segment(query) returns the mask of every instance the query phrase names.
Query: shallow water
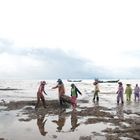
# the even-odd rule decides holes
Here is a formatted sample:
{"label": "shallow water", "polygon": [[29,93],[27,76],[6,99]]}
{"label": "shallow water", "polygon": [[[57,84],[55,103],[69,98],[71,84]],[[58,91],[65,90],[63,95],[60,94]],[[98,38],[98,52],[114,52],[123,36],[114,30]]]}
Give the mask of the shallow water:
{"label": "shallow water", "polygon": [[[107,128],[113,128],[117,127],[110,123],[99,122],[97,123],[85,125],[87,124],[83,123],[90,117],[83,117],[75,115],[71,112],[72,108],[67,108],[65,113],[70,112],[72,113],[70,115],[63,115],[63,113],[58,115],[49,115],[47,114],[44,116],[41,115],[37,116],[37,119],[30,119],[26,115],[23,115],[21,111],[2,111],[3,107],[0,106],[0,138],[4,138],[6,140],[23,140],[28,139],[39,140],[37,139],[43,140],[47,139],[50,140],[54,139],[61,140],[65,139],[68,140],[78,140],[83,137],[90,137],[90,139],[104,140],[106,139],[105,134],[101,131]],[[116,95],[115,93],[117,89],[117,83],[104,83],[100,84],[101,93],[99,94],[99,98],[100,98],[98,103],[92,101],[93,95],[93,89],[94,89],[92,80],[84,80],[80,83],[76,83],[77,86],[83,94],[82,96],[78,96],[78,107],[86,107],[101,106],[109,108],[107,111],[117,116],[115,117],[121,119],[125,118],[129,118],[140,117],[133,113],[140,112],[140,102],[134,102],[134,98],[132,95],[132,102],[124,102],[124,105],[117,105],[116,100]],[[0,99],[4,99],[7,102],[14,100],[14,101],[23,100],[36,100],[36,92],[39,85],[39,81],[33,80],[0,80],[0,88],[5,88],[9,87],[12,88],[16,88],[19,90],[0,90]],[[48,84],[47,84],[46,88],[47,96],[45,96],[46,100],[58,99],[57,89],[53,90],[51,88],[56,85],[56,80],[46,80]],[[70,95],[70,83],[64,81],[66,89],[66,95]],[[133,84],[132,87],[134,87],[135,83],[140,83],[140,80],[131,80],[129,82]],[[90,102],[84,103],[80,102],[81,98]],[[82,108],[77,108],[78,112]],[[126,83],[129,81],[124,80],[124,83]],[[122,137],[123,140],[127,139]],[[43,123],[46,119],[46,121],[43,125]],[[129,113],[123,111],[125,110]],[[129,124],[125,124],[126,126]],[[124,98],[125,100],[125,95]]]}
{"label": "shallow water", "polygon": [[[39,140],[37,139],[43,140],[47,139],[51,140],[52,139],[56,139],[60,140],[65,139],[69,140],[73,139],[75,140],[81,138],[79,137],[91,136],[92,139],[97,138],[99,138],[103,140],[105,139],[105,137],[101,131],[105,129],[107,127],[111,128],[115,128],[115,126],[113,126],[109,123],[103,123],[103,122],[92,124],[87,125],[83,123],[87,120],[87,117],[79,117],[72,112],[71,115],[65,116],[64,113],[57,115],[47,115],[47,114],[43,116],[39,115],[37,119],[33,119],[29,121],[25,119],[29,117],[21,115],[18,111],[11,111],[9,112],[5,111],[0,113],[0,120],[4,120],[0,123],[0,136],[1,138],[5,138],[7,140],[24,140],[29,138],[35,140]],[[22,120],[24,117],[24,121]]]}
{"label": "shallow water", "polygon": [[[14,100],[14,101],[21,100],[27,100],[36,99],[36,94],[38,87],[40,83],[40,80],[0,80],[0,89],[5,89],[9,88],[14,89],[18,89],[16,90],[0,90],[0,99],[3,99],[8,102]],[[79,95],[78,99],[89,99],[89,96],[91,99],[93,95],[92,91],[94,90],[93,81],[94,80],[84,80],[81,82],[76,82],[75,84],[80,90],[83,94],[82,96]],[[100,85],[100,89],[102,94],[101,98],[107,99],[107,101],[109,97],[112,101],[116,100],[116,95],[115,93],[117,89],[118,85],[117,83],[101,83]],[[46,80],[47,84],[45,87],[46,91],[48,95],[44,97],[48,100],[56,99],[58,98],[58,94],[57,89],[50,89],[57,84],[56,81],[57,80]],[[124,89],[127,82],[132,84],[132,87],[133,89],[136,83],[140,83],[140,80],[121,80],[124,84]],[[71,82],[67,82],[67,80],[63,80],[64,84],[65,84],[66,94],[70,96],[70,88]],[[133,94],[132,97],[133,99]],[[112,96],[113,95],[115,96]]]}
{"label": "shallow water", "polygon": [[[109,128],[114,129],[119,127],[109,122],[103,122],[103,121],[90,124],[86,124],[85,122],[90,118],[96,119],[96,117],[94,116],[89,116],[85,117],[81,116],[78,116],[77,113],[73,112],[71,107],[64,110],[60,110],[59,114],[57,115],[39,114],[37,112],[36,117],[31,117],[30,119],[29,114],[24,113],[23,110],[9,111],[5,111],[1,110],[0,113],[0,125],[0,138],[4,138],[6,140],[23,140],[28,139],[39,140],[37,139],[43,140],[47,139],[50,140],[54,139],[59,140],[67,139],[68,140],[75,139],[73,140],[78,140],[83,138],[90,137],[89,139],[94,140],[94,139],[101,140],[106,140],[106,136],[105,138],[106,133],[102,132],[104,129]],[[139,117],[138,115],[134,114],[127,114],[123,112],[125,105],[117,105],[117,107],[110,109],[112,110],[107,110],[107,112],[113,113],[117,116],[115,117],[122,119],[126,118],[130,118]],[[99,103],[95,103],[91,102],[90,101],[89,106],[97,106],[101,103],[102,105],[102,99]],[[129,124],[122,122],[121,124],[124,126],[128,127],[130,125]],[[80,106],[84,105],[81,103],[79,103],[79,107]],[[125,137],[120,139],[124,140],[127,138]],[[80,108],[76,109],[80,111]],[[84,103],[84,104],[88,104],[89,103]],[[33,105],[32,108],[34,108]]]}

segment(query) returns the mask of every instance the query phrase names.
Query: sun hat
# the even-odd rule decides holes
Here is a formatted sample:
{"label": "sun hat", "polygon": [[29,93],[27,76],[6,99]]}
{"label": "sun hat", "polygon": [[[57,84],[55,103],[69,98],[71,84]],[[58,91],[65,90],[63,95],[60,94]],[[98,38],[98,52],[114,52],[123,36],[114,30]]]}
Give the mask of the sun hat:
{"label": "sun hat", "polygon": [[119,85],[122,85],[122,82],[118,82]]}
{"label": "sun hat", "polygon": [[76,86],[72,83],[71,86],[72,87]]}
{"label": "sun hat", "polygon": [[41,84],[45,85],[46,83],[46,81],[41,81]]}
{"label": "sun hat", "polygon": [[132,84],[128,83],[125,85],[129,86]]}
{"label": "sun hat", "polygon": [[62,82],[62,80],[60,79],[58,79],[57,82]]}

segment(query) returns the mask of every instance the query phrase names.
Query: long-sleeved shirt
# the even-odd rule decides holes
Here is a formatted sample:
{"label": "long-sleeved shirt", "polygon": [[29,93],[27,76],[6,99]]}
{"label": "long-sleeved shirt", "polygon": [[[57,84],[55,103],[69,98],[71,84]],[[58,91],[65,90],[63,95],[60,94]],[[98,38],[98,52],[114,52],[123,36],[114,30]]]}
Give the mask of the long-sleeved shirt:
{"label": "long-sleeved shirt", "polygon": [[124,90],[123,86],[119,86],[117,92],[117,94],[123,94]]}
{"label": "long-sleeved shirt", "polygon": [[140,93],[140,89],[139,86],[136,86],[134,89],[134,93]]}
{"label": "long-sleeved shirt", "polygon": [[76,93],[82,94],[77,87],[73,87],[72,89],[71,87],[71,96],[75,96],[78,97],[78,94]]}
{"label": "long-sleeved shirt", "polygon": [[45,86],[41,84],[38,89],[38,90],[37,94],[41,96],[42,94],[43,96],[43,92],[45,92],[44,88],[45,90]]}
{"label": "long-sleeved shirt", "polygon": [[125,92],[125,94],[132,94],[132,88],[130,87],[126,87]]}
{"label": "long-sleeved shirt", "polygon": [[95,86],[95,92],[99,92],[100,91],[99,86],[97,83]]}
{"label": "long-sleeved shirt", "polygon": [[58,88],[59,97],[60,96],[61,96],[65,94],[65,89],[64,84],[58,84],[57,86],[53,87],[53,89]]}

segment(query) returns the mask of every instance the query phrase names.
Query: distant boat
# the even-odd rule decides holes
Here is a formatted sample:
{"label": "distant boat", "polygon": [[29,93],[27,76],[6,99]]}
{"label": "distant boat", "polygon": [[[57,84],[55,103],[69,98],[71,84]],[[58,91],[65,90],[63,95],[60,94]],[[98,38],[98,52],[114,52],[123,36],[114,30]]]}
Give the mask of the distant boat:
{"label": "distant boat", "polygon": [[120,81],[118,80],[108,80],[106,81],[98,80],[99,83],[118,83]]}
{"label": "distant boat", "polygon": [[69,79],[66,81],[71,82],[82,82],[82,80],[71,80]]}
{"label": "distant boat", "polygon": [[12,88],[9,87],[5,88],[0,88],[0,90],[6,91],[7,90],[20,90],[22,89]]}

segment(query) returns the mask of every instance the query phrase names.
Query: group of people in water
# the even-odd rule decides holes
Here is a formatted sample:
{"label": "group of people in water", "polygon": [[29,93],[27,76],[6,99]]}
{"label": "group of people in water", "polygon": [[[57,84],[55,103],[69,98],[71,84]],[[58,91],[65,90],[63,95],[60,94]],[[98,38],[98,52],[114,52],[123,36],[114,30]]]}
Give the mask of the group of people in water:
{"label": "group of people in water", "polygon": [[[123,96],[125,92],[126,95],[126,99],[127,101],[131,101],[131,96],[133,91],[131,85],[132,84],[126,84],[126,89],[124,90],[123,84],[122,82],[118,82],[118,89],[116,93],[117,95],[117,101],[118,105],[121,101],[122,105],[124,102],[124,98]],[[35,108],[36,109],[37,109],[41,99],[41,101],[42,101],[44,108],[46,108],[46,104],[45,99],[43,93],[47,95],[47,93],[45,91],[45,85],[48,84],[44,81],[42,81],[41,80],[40,85],[37,92],[37,102]],[[73,110],[75,110],[77,105],[77,100],[78,94],[82,95],[82,94],[78,88],[76,87],[74,83],[72,83],[71,86],[71,93],[70,102],[72,106]],[[61,106],[64,104],[65,104],[65,100],[62,98],[65,94],[65,88],[63,83],[61,79],[58,79],[57,81],[57,85],[51,88],[54,89],[58,88],[59,101]],[[100,91],[99,84],[98,80],[95,80],[93,84],[94,86],[94,90],[93,101],[97,101],[98,103],[99,99],[99,93]],[[134,98],[136,102],[136,100],[140,101],[140,88],[137,83],[134,89]]]}
{"label": "group of people in water", "polygon": [[[131,96],[133,92],[131,85],[132,84],[126,84],[126,88],[124,90],[123,83],[122,82],[118,82],[118,89],[116,93],[117,95],[117,103],[118,105],[121,101],[122,105],[124,102],[124,97],[123,96],[125,92],[126,95],[126,99],[127,101],[131,101]],[[97,80],[96,79],[94,83],[95,87],[93,101],[94,101],[96,96],[97,100],[98,102],[99,100],[98,92],[99,93],[100,92],[99,87],[99,85],[97,84],[99,84]],[[140,101],[140,86],[139,88],[138,84],[136,84],[134,90],[134,98],[135,102],[136,100]]]}
{"label": "group of people in water", "polygon": [[[125,92],[126,96],[126,100],[128,101],[131,101],[131,96],[133,92],[131,85],[132,84],[126,84],[126,86],[125,91],[122,83],[123,82],[118,82],[119,86],[118,85],[118,89],[116,93],[118,94],[117,97],[117,101],[118,105],[121,100],[122,105],[124,102],[123,95]],[[136,100],[140,101],[140,86],[139,88],[138,84],[136,84],[134,90],[134,98],[135,102]]]}
{"label": "group of people in water", "polygon": [[[126,84],[126,85],[125,89],[122,82],[118,82],[118,88],[116,92],[117,96],[117,104],[122,103],[120,104],[124,104],[124,92],[126,95],[126,100],[130,102],[131,101],[131,97],[134,92],[134,100],[136,101],[140,101],[140,87],[136,84],[134,89],[132,89],[131,84]],[[70,102],[72,106],[73,110],[71,116],[71,131],[74,131],[76,127],[77,127],[81,124],[78,122],[77,116],[75,112],[77,105],[77,100],[78,94],[82,95],[81,91],[78,89],[74,83],[72,83],[71,86],[71,93]],[[44,94],[48,95],[47,94],[45,91],[45,85],[47,84],[46,81],[41,81],[37,92],[37,102],[35,108],[36,109],[37,109],[40,103],[41,100],[44,108],[46,108],[46,103],[45,101]],[[61,97],[65,95],[65,87],[61,79],[58,79],[57,81],[57,85],[51,88],[54,89],[58,88],[58,94],[60,106],[62,106],[66,103],[65,102],[64,98]],[[44,129],[46,128],[44,127],[47,120],[45,119],[45,115],[41,116],[39,116],[37,120],[37,124],[41,135],[45,136],[48,132]],[[65,123],[65,115],[62,113],[66,113],[62,110],[58,116],[58,120],[53,120],[52,122],[56,123],[58,127],[57,126],[57,131],[60,132]],[[98,80],[95,80],[93,83],[94,87],[93,102],[97,101],[98,103],[99,101],[99,97],[100,89]],[[118,112],[118,114],[123,116],[123,110],[121,114],[120,113],[120,107]]]}
{"label": "group of people in water", "polygon": [[[45,85],[48,84],[44,81],[42,81],[41,80],[40,85],[37,92],[37,102],[35,108],[36,109],[37,109],[41,99],[42,102],[45,109],[46,107],[45,99],[43,93],[47,95],[45,91]],[[65,96],[65,88],[63,83],[61,79],[58,79],[57,81],[57,85],[51,88],[54,89],[58,88],[58,93],[59,101],[61,106],[66,103],[65,102],[65,101],[62,97],[64,94]],[[75,86],[76,85],[72,83],[71,86],[71,96],[70,101],[73,108],[74,109],[76,109],[77,103],[77,102],[78,92],[81,96],[82,94],[79,89]]]}

